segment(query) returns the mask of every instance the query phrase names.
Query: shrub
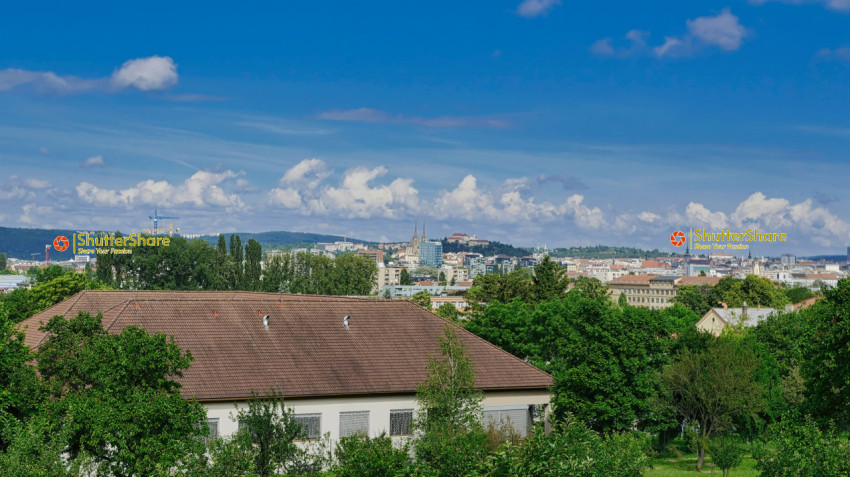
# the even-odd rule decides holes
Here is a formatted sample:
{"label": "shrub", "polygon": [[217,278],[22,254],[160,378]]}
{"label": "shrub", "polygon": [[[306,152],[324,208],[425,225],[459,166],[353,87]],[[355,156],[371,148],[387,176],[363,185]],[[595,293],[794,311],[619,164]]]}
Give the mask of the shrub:
{"label": "shrub", "polygon": [[343,438],[336,444],[335,453],[336,462],[331,470],[336,477],[362,477],[383,476],[390,477],[406,475],[410,462],[409,447],[406,443],[400,449],[393,446],[391,438],[382,433],[379,437],[371,438],[360,434]]}
{"label": "shrub", "polygon": [[722,470],[724,477],[728,476],[731,468],[739,466],[742,462],[745,449],[739,439],[729,435],[725,435],[711,438],[707,448],[714,464]]}
{"label": "shrub", "polygon": [[520,475],[531,477],[552,477],[568,475],[578,477],[593,477],[602,475],[608,477],[639,477],[650,464],[649,449],[649,442],[646,437],[630,433],[612,434],[605,438],[591,430],[583,423],[568,415],[564,422],[555,424],[550,434],[546,435],[541,424],[537,425],[526,440],[516,445],[509,443],[488,459],[483,473],[491,477],[504,477]]}
{"label": "shrub", "polygon": [[767,444],[756,449],[754,455],[756,462],[756,469],[760,470],[764,476],[775,477],[826,477],[850,475],[850,443],[845,439],[841,439],[837,433],[820,429],[810,417],[798,418],[790,417],[770,426],[766,434]]}

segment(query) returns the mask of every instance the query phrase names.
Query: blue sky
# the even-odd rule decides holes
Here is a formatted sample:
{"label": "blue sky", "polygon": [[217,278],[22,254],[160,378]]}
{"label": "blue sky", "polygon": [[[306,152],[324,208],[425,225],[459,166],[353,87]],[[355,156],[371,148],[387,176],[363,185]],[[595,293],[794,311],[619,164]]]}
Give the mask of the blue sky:
{"label": "blue sky", "polygon": [[749,227],[788,233],[788,244],[753,249],[755,253],[842,253],[850,241],[850,116],[850,0],[594,2],[515,0],[466,2],[149,2],[142,7],[98,2],[71,4],[35,2],[7,6],[0,28],[0,224],[8,226],[141,230],[155,207],[163,214],[180,216],[179,226],[187,233],[290,230],[344,234],[372,240],[407,240],[415,221],[426,222],[430,237],[465,232],[522,245],[547,243],[550,247],[604,243],[671,250],[669,232],[696,227],[739,230]]}

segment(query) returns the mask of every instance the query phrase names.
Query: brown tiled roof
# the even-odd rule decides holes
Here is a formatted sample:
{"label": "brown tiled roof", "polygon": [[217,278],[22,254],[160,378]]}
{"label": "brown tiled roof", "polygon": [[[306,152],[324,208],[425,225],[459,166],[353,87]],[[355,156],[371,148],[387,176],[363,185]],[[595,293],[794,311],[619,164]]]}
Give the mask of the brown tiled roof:
{"label": "brown tiled roof", "polygon": [[677,280],[676,285],[679,286],[697,286],[706,285],[715,286],[720,281],[721,277],[695,276],[691,277],[683,277]]}
{"label": "brown tiled roof", "polygon": [[644,260],[641,265],[641,268],[659,268],[663,267],[663,265],[660,261],[654,260]]}
{"label": "brown tiled roof", "polygon": [[623,275],[608,282],[608,284],[644,284],[648,286],[650,279],[657,277],[657,275]]}
{"label": "brown tiled roof", "polygon": [[[130,324],[171,336],[182,349],[191,351],[194,361],[180,380],[184,397],[195,397],[201,401],[242,399],[251,397],[252,392],[264,393],[275,391],[291,397],[397,393],[411,393],[425,380],[428,356],[436,353],[437,339],[448,322],[413,303],[395,300],[241,292],[99,291],[84,291],[20,323],[26,328],[25,343],[36,348],[46,336],[37,329],[54,315],[74,316],[80,311],[103,314],[103,323],[110,333],[118,333]],[[455,325],[459,337],[467,347],[476,372],[476,387],[486,390],[542,389],[552,385],[552,377]],[[269,315],[269,329],[263,328],[262,315]],[[343,328],[344,315],[350,315],[350,328]]]}
{"label": "brown tiled roof", "polygon": [[793,310],[799,310],[797,309],[807,308],[813,305],[818,301],[825,297],[821,296],[814,296],[807,299],[792,305]]}
{"label": "brown tiled roof", "polygon": [[830,273],[814,273],[812,274],[808,274],[807,277],[809,279],[832,280],[837,280],[838,276],[834,274]]}

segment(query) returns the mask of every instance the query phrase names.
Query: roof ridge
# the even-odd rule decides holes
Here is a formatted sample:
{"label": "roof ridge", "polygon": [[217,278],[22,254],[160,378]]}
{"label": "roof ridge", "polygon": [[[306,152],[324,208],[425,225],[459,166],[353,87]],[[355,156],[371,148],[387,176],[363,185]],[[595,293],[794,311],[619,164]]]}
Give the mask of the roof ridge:
{"label": "roof ridge", "polygon": [[[129,305],[129,300],[122,302],[124,306],[116,315],[110,323],[103,328],[107,331],[111,328],[120,317]],[[120,304],[106,310],[109,311],[118,307],[122,305]],[[102,317],[104,312],[99,312]]]}

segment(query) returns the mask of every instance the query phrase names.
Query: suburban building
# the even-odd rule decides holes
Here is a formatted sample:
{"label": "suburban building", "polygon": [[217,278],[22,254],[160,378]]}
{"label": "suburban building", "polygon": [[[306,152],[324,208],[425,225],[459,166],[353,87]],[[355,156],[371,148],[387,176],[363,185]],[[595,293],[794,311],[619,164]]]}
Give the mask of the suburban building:
{"label": "suburban building", "polygon": [[467,281],[469,280],[469,272],[466,268],[458,267],[447,267],[444,265],[441,271],[445,273],[447,283],[451,283],[454,278],[455,283]]}
{"label": "suburban building", "polygon": [[101,291],[83,291],[21,323],[27,345],[36,349],[48,338],[39,328],[56,314],[71,318],[81,312],[102,313],[104,327],[112,334],[134,325],[172,337],[181,350],[190,350],[195,361],[180,379],[182,396],[196,399],[206,408],[208,422],[214,435],[232,435],[239,427],[232,415],[254,394],[280,393],[311,440],[329,434],[331,441],[362,431],[372,437],[384,432],[395,437],[409,436],[416,406],[415,389],[426,379],[429,357],[435,354],[445,326],[452,326],[466,347],[475,369],[475,386],[483,391],[485,420],[509,419],[518,432],[525,433],[534,412],[547,412],[553,377],[411,302],[341,297],[242,292]]}
{"label": "suburban building", "polygon": [[25,275],[0,275],[0,293],[14,290],[20,288],[30,288],[30,278]]}
{"label": "suburban building", "polygon": [[464,312],[468,311],[469,305],[466,297],[460,296],[434,296],[436,297],[431,297],[432,309],[435,310],[444,304],[448,303],[455,307],[459,312]]}
{"label": "suburban building", "polygon": [[369,249],[367,250],[358,250],[357,255],[366,257],[376,262],[377,266],[382,267],[384,266],[384,252],[381,250],[377,250]]}
{"label": "suburban building", "polygon": [[426,282],[427,284],[386,286],[381,289],[380,294],[383,297],[387,295],[392,298],[410,298],[417,294],[425,292],[432,296],[447,296],[451,293],[460,293],[468,290],[471,286],[464,286],[459,283],[453,286],[449,285],[444,286],[435,284],[437,282]]}
{"label": "suburban building", "polygon": [[[773,308],[749,308],[745,304],[740,308],[712,308],[697,322],[696,326],[699,330],[709,332],[716,336],[720,334],[725,327],[730,326],[744,326],[751,327],[756,325],[778,311]],[[792,305],[788,305],[785,310],[790,311]]]}
{"label": "suburban building", "polygon": [[377,281],[376,290],[382,290],[385,286],[400,285],[401,273],[404,268],[402,267],[379,267],[377,273]]}

